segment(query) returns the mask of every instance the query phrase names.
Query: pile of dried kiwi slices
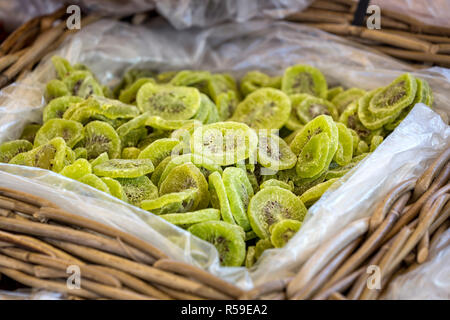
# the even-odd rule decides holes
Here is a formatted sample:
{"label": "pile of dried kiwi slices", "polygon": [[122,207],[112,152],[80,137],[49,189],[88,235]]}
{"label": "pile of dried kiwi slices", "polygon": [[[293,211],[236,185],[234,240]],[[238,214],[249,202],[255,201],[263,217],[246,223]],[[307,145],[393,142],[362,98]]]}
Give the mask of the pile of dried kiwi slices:
{"label": "pile of dried kiwi slices", "polygon": [[404,119],[415,104],[421,102],[431,106],[433,97],[428,83],[405,73],[386,86],[368,92],[358,88],[329,87],[323,74],[313,66],[297,65],[287,68],[282,76],[273,77],[258,71],[249,71],[238,84],[230,74],[188,70],[157,73],[152,71],[134,69],[127,72],[118,86],[113,90],[101,85],[93,73],[84,65],[70,63],[59,57],[52,57],[57,77],[46,85],[45,96],[47,104],[43,112],[42,124],[31,124],[25,127],[21,139],[0,144],[0,162],[37,167],[54,171],[69,178],[82,182],[138,207],[145,209],[211,243],[217,248],[222,265],[251,267],[266,249],[283,247],[300,228],[308,207],[315,203],[330,186],[381,144],[384,138]]}

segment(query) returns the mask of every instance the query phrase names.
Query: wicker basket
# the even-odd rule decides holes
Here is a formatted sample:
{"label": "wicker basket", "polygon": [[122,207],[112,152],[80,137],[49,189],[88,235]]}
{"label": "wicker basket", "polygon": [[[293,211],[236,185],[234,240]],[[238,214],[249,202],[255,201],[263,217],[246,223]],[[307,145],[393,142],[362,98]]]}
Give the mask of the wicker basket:
{"label": "wicker basket", "polygon": [[[366,285],[368,275],[365,271],[369,265],[378,265],[382,275],[382,288],[386,288],[392,279],[426,261],[429,247],[450,227],[450,183],[450,148],[433,163],[419,179],[405,181],[392,190],[377,206],[372,216],[352,223],[332,239],[322,244],[304,265],[295,277],[267,283],[246,292],[194,266],[168,259],[164,253],[147,243],[129,234],[97,222],[66,212],[47,200],[15,190],[0,187],[0,273],[26,286],[64,293],[68,298],[97,299],[308,299],[376,299],[382,290],[369,290]],[[66,286],[67,268],[72,265],[79,266],[82,276],[81,289],[71,290]]]}

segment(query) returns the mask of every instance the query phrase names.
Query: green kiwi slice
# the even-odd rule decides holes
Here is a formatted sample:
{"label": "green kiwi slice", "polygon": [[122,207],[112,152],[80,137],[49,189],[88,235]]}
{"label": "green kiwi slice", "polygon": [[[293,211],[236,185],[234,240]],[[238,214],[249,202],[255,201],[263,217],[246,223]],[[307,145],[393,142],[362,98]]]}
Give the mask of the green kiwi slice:
{"label": "green kiwi slice", "polygon": [[366,92],[365,90],[357,88],[351,88],[347,90],[338,94],[331,100],[332,102],[336,107],[339,113],[340,113],[344,112],[350,103],[352,103],[362,97]]}
{"label": "green kiwi slice", "polygon": [[226,192],[229,201],[231,212],[236,223],[244,229],[244,231],[249,231],[251,228],[247,215],[247,211],[250,199],[252,198],[254,194],[253,188],[248,178],[245,170],[234,167],[227,167],[224,171],[222,177]]}
{"label": "green kiwi slice", "polygon": [[398,117],[402,110],[384,115],[377,116],[370,111],[369,108],[371,101],[377,93],[383,91],[383,88],[378,88],[367,93],[362,97],[358,101],[358,116],[363,125],[370,130],[374,130],[382,128],[384,125],[393,121]]}
{"label": "green kiwi slice", "polygon": [[107,152],[103,152],[105,153],[100,154],[97,158],[89,160],[91,164],[92,167],[94,167],[105,162],[109,160],[109,157]]}
{"label": "green kiwi slice", "polygon": [[53,79],[47,83],[45,91],[45,95],[46,101],[50,101],[56,98],[64,96],[70,96],[71,94],[65,83],[62,81],[57,79]]}
{"label": "green kiwi slice", "polygon": [[228,197],[222,177],[220,173],[216,171],[210,174],[208,178],[209,182],[209,190],[211,198],[211,203],[213,207],[220,210],[222,220],[231,224],[235,224],[235,220],[231,211],[230,203]]}
{"label": "green kiwi slice", "polygon": [[262,239],[266,239],[270,237],[269,228],[274,224],[285,219],[292,219],[302,221],[307,211],[305,206],[301,200],[292,192],[283,188],[273,186],[275,187],[267,187],[262,189],[250,199],[250,203],[248,209],[248,215],[252,229]]}
{"label": "green kiwi slice", "polygon": [[208,184],[204,176],[198,168],[193,164],[188,162],[180,165],[172,169],[160,186],[160,194],[162,195],[175,192],[178,192],[189,189],[199,189],[194,200],[193,210],[197,210],[206,208],[210,201],[210,196],[208,190]]}
{"label": "green kiwi slice", "polygon": [[151,83],[146,83],[139,90],[136,97],[137,105],[142,112],[148,112],[153,116],[158,116],[167,120],[183,120],[191,118],[199,109],[201,101],[200,93],[197,89],[189,87],[180,87],[156,85]]}
{"label": "green kiwi slice", "polygon": [[340,179],[336,178],[335,179],[331,179],[325,182],[316,185],[311,188],[305,192],[300,196],[300,200],[303,202],[306,207],[309,207],[313,205],[329,188],[334,183]]}
{"label": "green kiwi slice", "polygon": [[191,212],[181,213],[172,213],[160,215],[160,217],[171,223],[175,225],[182,226],[191,225],[203,222],[212,221],[220,221],[220,211],[216,209],[210,208],[206,208],[208,209],[204,209]]}
{"label": "green kiwi slice", "polygon": [[183,191],[170,193],[168,194],[162,195],[157,198],[148,200],[143,200],[140,204],[141,208],[148,211],[158,215],[171,213],[186,212],[192,210],[194,205],[195,195],[199,189],[188,189]]}
{"label": "green kiwi slice", "polygon": [[363,154],[369,152],[370,149],[368,144],[364,141],[362,140],[358,142],[358,144],[356,154],[357,155]]}
{"label": "green kiwi slice", "polygon": [[248,95],[242,102],[238,104],[234,113],[230,119],[232,121],[242,122],[254,129],[280,129],[285,124],[289,117],[291,112],[291,102],[288,96],[280,90],[271,88],[262,88]]}
{"label": "green kiwi slice", "polygon": [[178,72],[170,81],[169,83],[174,86],[179,86],[194,87],[198,89],[201,93],[209,94],[209,81],[211,76],[210,72],[206,71],[183,70]]}
{"label": "green kiwi slice", "polygon": [[328,90],[327,82],[323,74],[318,69],[308,65],[296,65],[288,68],[285,71],[282,79],[281,88],[282,91],[289,95],[301,93],[305,93],[321,98],[326,99]]}
{"label": "green kiwi slice", "polygon": [[129,202],[126,194],[122,186],[119,181],[116,180],[108,177],[102,177],[101,180],[108,188],[109,191],[111,195],[125,202]]}
{"label": "green kiwi slice", "polygon": [[304,125],[310,121],[320,115],[327,115],[331,116],[334,120],[338,120],[338,110],[334,104],[325,99],[314,97],[309,97],[303,100],[296,108],[298,118]]}
{"label": "green kiwi slice", "polygon": [[164,138],[155,141],[148,146],[144,149],[142,151],[139,155],[138,159],[150,159],[155,167],[163,160],[170,155],[173,149],[181,143],[179,140],[170,138]]}
{"label": "green kiwi slice", "polygon": [[270,249],[274,248],[274,247],[269,237],[266,239],[259,239],[255,246],[255,261],[256,261],[260,258],[264,251]]}
{"label": "green kiwi slice", "polygon": [[263,166],[271,169],[276,171],[280,170],[289,169],[295,166],[297,161],[297,157],[292,151],[285,141],[278,136],[274,134],[269,134],[264,130],[258,132],[258,150],[257,154],[258,158],[258,162]]}
{"label": "green kiwi slice", "polygon": [[374,137],[373,135],[370,145],[370,150],[368,151],[372,152],[375,151],[376,148],[383,142],[384,138],[382,136],[376,135]]}
{"label": "green kiwi slice", "polygon": [[132,204],[136,206],[140,205],[142,201],[147,200],[154,199],[158,197],[158,189],[150,180],[147,176],[143,176],[135,178],[115,178],[121,185],[125,193],[130,204]]}
{"label": "green kiwi slice", "polygon": [[332,101],[334,97],[335,97],[339,94],[343,92],[344,92],[344,90],[342,86],[338,86],[331,88],[327,90],[327,95],[326,99],[330,101]]}
{"label": "green kiwi slice", "polygon": [[260,185],[260,189],[261,189],[274,186],[282,188],[288,190],[292,192],[293,190],[293,185],[283,181],[275,179],[269,179],[265,181]]}
{"label": "green kiwi slice", "polygon": [[201,171],[203,175],[207,178],[211,172],[216,172],[217,170],[220,174],[223,171],[220,165],[218,165],[211,160],[200,156],[195,154],[186,154],[178,156],[172,156],[169,162],[165,166],[164,170],[160,176],[160,179],[158,185],[159,187],[171,171],[176,167],[182,164],[187,163],[191,163],[198,167]]}
{"label": "green kiwi slice", "polygon": [[122,89],[118,98],[121,102],[128,104],[136,104],[136,97],[137,93],[142,86],[147,83],[155,83],[154,79],[150,78],[141,78],[137,80],[132,84],[123,90]]}
{"label": "green kiwi slice", "polygon": [[268,75],[258,71],[250,71],[244,75],[240,82],[240,89],[244,96],[246,96],[253,92],[262,88],[269,87],[275,88],[279,89],[281,84],[281,77],[275,77],[273,78]]}
{"label": "green kiwi slice", "polygon": [[67,147],[65,142],[63,138],[58,137],[53,139],[46,144],[42,145],[27,152],[21,153],[12,158],[9,163],[13,164],[31,166],[54,171],[55,172],[59,172],[63,169],[65,165],[69,164],[66,159],[67,155]]}
{"label": "green kiwi slice", "polygon": [[[361,140],[362,139],[369,142],[374,132],[380,131],[380,128],[374,131],[370,130],[363,125],[359,118],[358,113],[358,102],[351,102],[347,108],[340,116],[339,121],[348,127],[348,128],[353,130],[358,136]],[[356,147],[359,140],[354,143]]]}
{"label": "green kiwi slice", "polygon": [[140,155],[141,151],[139,148],[133,147],[127,147],[122,150],[121,158],[124,159],[138,159],[139,155]]}
{"label": "green kiwi slice", "polygon": [[87,151],[88,160],[94,159],[98,157],[101,153],[107,152],[110,159],[119,158],[121,154],[121,142],[118,134],[110,124],[104,122],[98,121],[93,121],[86,125],[84,129],[85,143],[85,147]]}
{"label": "green kiwi slice", "polygon": [[228,91],[222,93],[218,95],[215,101],[219,116],[219,121],[223,121],[229,119],[234,113],[239,102],[238,96],[236,92],[232,91]]}
{"label": "green kiwi slice", "polygon": [[255,151],[257,147],[258,138],[256,132],[243,123],[229,121],[227,122],[219,122],[202,126],[196,129],[192,135],[190,144],[192,153],[196,154],[211,160],[220,165],[230,165],[249,158]]}
{"label": "green kiwi slice", "polygon": [[29,141],[25,140],[16,140],[12,141],[6,142],[0,145],[0,163],[7,163],[13,158],[19,154],[32,150],[33,146]]}
{"label": "green kiwi slice", "polygon": [[286,219],[278,222],[272,225],[270,230],[271,234],[270,238],[272,243],[276,248],[280,248],[284,247],[287,243],[299,230],[302,224],[300,221],[291,219]]}
{"label": "green kiwi slice", "polygon": [[60,174],[69,178],[76,180],[78,180],[84,176],[92,173],[92,167],[90,163],[85,159],[79,159],[70,165],[64,167],[59,173]]}
{"label": "green kiwi slice", "polygon": [[215,102],[217,102],[218,96],[223,93],[230,91],[234,92],[238,98],[238,91],[236,83],[234,78],[229,74],[224,73],[222,74],[213,74],[209,79],[208,87],[209,95]]}
{"label": "green kiwi slice", "polygon": [[170,80],[179,72],[177,71],[166,71],[164,72],[159,72],[161,73],[157,74],[156,79],[158,83],[166,83],[170,82]]}
{"label": "green kiwi slice", "polygon": [[56,137],[62,137],[65,141],[68,146],[72,148],[81,140],[83,139],[83,126],[78,122],[69,120],[59,119],[51,119],[46,122],[39,130],[36,134],[34,145],[36,147],[43,145],[47,143],[51,140]]}
{"label": "green kiwi slice", "polygon": [[353,156],[353,138],[352,134],[343,123],[337,123],[338,133],[339,134],[338,147],[333,159],[338,165],[343,166],[349,164]]}
{"label": "green kiwi slice", "polygon": [[69,62],[69,61],[59,56],[53,56],[51,59],[53,65],[57,73],[59,78],[62,79],[69,75],[74,69],[73,68]]}
{"label": "green kiwi slice", "polygon": [[154,167],[150,159],[134,159],[130,160],[124,159],[113,159],[102,163],[93,167],[93,171],[96,175],[101,177],[122,178],[136,178],[141,176],[146,175],[154,171]]}
{"label": "green kiwi slice", "polygon": [[386,87],[376,92],[371,99],[368,106],[368,111],[375,116],[384,118],[393,114],[397,114],[412,103],[416,95],[417,87],[417,81],[411,74],[405,73],[396,79]]}
{"label": "green kiwi slice", "polygon": [[104,192],[110,194],[110,192],[108,186],[98,177],[94,174],[87,174],[77,179],[80,182],[90,186],[94,188]]}
{"label": "green kiwi slice", "polygon": [[194,235],[214,245],[219,253],[219,259],[222,266],[241,266],[244,261],[246,252],[244,239],[242,235],[242,230],[239,226],[233,225],[223,221],[208,221],[206,222],[202,222],[189,227],[188,231]]}
{"label": "green kiwi slice", "polygon": [[246,268],[250,268],[254,265],[256,261],[255,254],[255,246],[250,246],[247,248],[247,252],[245,260],[245,266]]}
{"label": "green kiwi slice", "polygon": [[83,99],[79,97],[73,96],[62,96],[64,97],[59,97],[52,100],[46,106],[43,111],[43,121],[44,123],[51,119],[59,119],[63,118],[64,113],[72,106],[83,101]]}
{"label": "green kiwi slice", "polygon": [[66,85],[69,91],[73,96],[77,96],[81,97],[85,99],[92,95],[103,96],[103,90],[101,85],[97,81],[92,74],[88,71],[83,71],[75,71],[71,72],[68,76],[64,77],[62,80]]}
{"label": "green kiwi slice", "polygon": [[41,125],[37,124],[29,124],[25,126],[19,139],[22,140],[26,140],[33,144],[34,142],[35,136],[37,132],[40,129]]}
{"label": "green kiwi slice", "polygon": [[[302,178],[309,178],[319,174],[323,170],[327,168],[331,162],[338,147],[338,129],[331,116],[321,115],[308,123],[295,137],[291,143],[290,146],[294,154],[298,154],[298,157],[296,169],[297,174]],[[321,135],[324,132],[327,136]],[[320,137],[315,138],[318,134]]]}
{"label": "green kiwi slice", "polygon": [[315,97],[308,94],[294,94],[289,97],[291,101],[291,112],[289,117],[285,124],[285,127],[292,131],[295,131],[301,129],[305,123],[301,120],[300,120],[297,114],[297,108],[306,98]]}

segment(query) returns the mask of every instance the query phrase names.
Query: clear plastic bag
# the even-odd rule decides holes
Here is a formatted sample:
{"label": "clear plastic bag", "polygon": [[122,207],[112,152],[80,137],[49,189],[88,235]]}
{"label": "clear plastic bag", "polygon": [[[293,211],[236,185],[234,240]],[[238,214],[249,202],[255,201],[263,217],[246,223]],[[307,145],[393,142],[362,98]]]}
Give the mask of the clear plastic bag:
{"label": "clear plastic bag", "polygon": [[[300,231],[285,248],[267,251],[253,269],[220,267],[216,251],[213,246],[145,211],[122,202],[90,187],[48,171],[4,164],[0,164],[0,185],[18,189],[48,198],[69,211],[119,228],[135,235],[157,246],[174,258],[195,264],[245,289],[266,281],[294,274],[315,248],[351,221],[371,214],[375,202],[383,197],[393,186],[406,179],[419,176],[430,162],[450,144],[450,129],[435,112],[423,105],[417,105],[411,113],[380,147],[342,180],[340,187],[336,186],[311,208],[308,217]],[[310,63],[323,71],[330,85],[356,86],[369,89],[385,85],[402,73],[411,70],[406,66],[390,58],[373,53],[358,45],[309,27],[291,23],[260,20],[242,24],[232,23],[216,26],[206,30],[194,29],[177,31],[161,20],[155,21],[147,26],[136,26],[109,20],[103,20],[82,29],[55,53],[65,57],[73,63],[80,62],[89,66],[104,84],[115,85],[127,68],[138,67],[159,70],[182,69],[207,69],[213,71],[227,71],[240,78],[247,70],[257,69],[273,75],[281,74],[286,67],[298,63]],[[56,75],[47,56],[34,72],[21,81],[2,91],[0,99],[0,142],[17,138],[26,123],[39,120],[44,104],[42,94],[46,82]],[[450,114],[450,78],[447,69],[432,68],[413,73],[429,82],[434,92],[436,109]]]}

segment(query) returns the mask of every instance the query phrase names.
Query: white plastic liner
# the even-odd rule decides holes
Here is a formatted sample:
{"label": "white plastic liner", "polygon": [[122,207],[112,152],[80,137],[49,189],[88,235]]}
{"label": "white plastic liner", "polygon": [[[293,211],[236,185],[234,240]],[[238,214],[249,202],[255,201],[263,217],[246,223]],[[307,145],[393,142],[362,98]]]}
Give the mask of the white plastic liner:
{"label": "white plastic liner", "polygon": [[[345,177],[343,184],[333,192],[329,192],[312,208],[301,230],[284,249],[268,250],[253,269],[220,267],[215,247],[149,213],[120,201],[90,187],[45,170],[0,164],[0,185],[21,190],[45,197],[71,212],[108,224],[135,235],[157,246],[174,258],[197,265],[245,289],[262,282],[294,274],[319,244],[335,234],[349,222],[372,213],[374,204],[399,182],[419,176],[437,155],[450,145],[450,129],[435,112],[423,105],[417,105],[406,119],[372,155]],[[405,71],[410,71],[408,67],[390,58],[369,52],[363,47],[312,28],[284,22],[256,21],[243,24],[231,23],[217,26],[207,30],[193,29],[177,31],[162,21],[156,21],[148,26],[133,26],[115,21],[103,20],[85,28],[67,41],[57,53],[73,62],[87,63],[103,83],[114,85],[126,69],[135,66],[161,70],[188,68],[230,72],[240,78],[247,70],[256,69],[272,74],[281,74],[286,67],[298,63],[312,64],[323,71],[330,85],[356,86],[370,89],[385,85]],[[47,58],[36,70],[21,82],[12,85],[0,93],[0,142],[17,138],[27,123],[40,120],[44,101],[42,95],[46,81],[56,76]],[[413,73],[429,82],[435,95],[436,108],[448,114],[450,102],[450,79],[448,69],[433,68]]]}

